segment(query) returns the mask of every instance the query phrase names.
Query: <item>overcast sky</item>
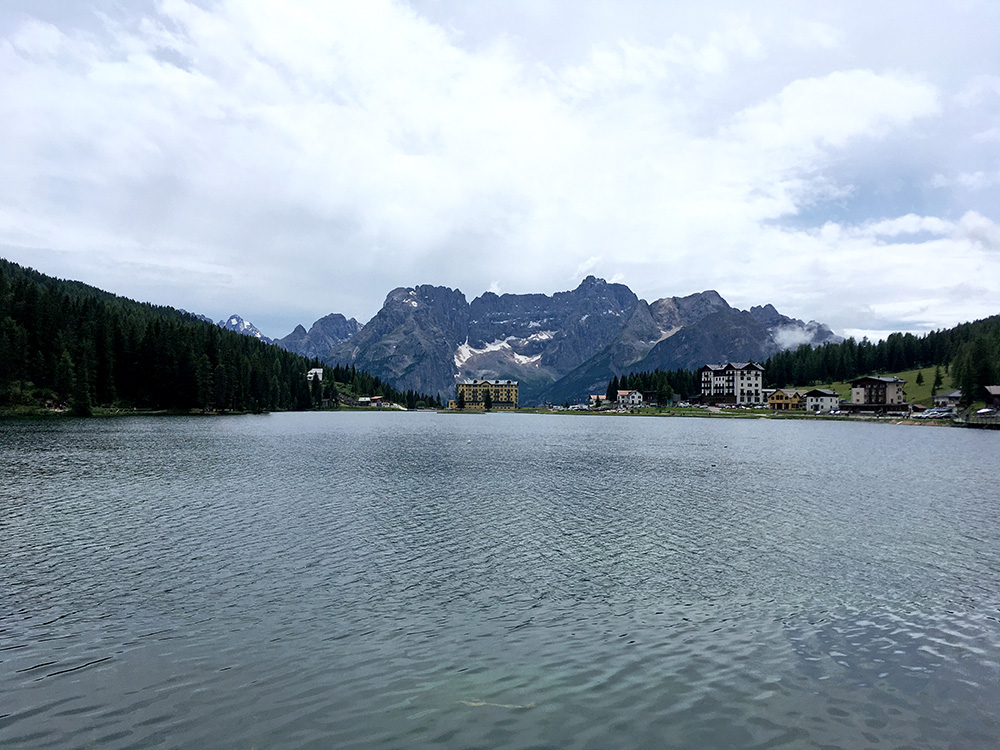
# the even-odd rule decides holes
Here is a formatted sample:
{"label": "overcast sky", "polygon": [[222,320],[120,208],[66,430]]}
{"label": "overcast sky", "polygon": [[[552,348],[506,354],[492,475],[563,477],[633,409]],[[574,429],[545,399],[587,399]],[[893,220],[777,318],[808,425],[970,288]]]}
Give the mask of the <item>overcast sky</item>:
{"label": "overcast sky", "polygon": [[81,280],[125,296],[222,317],[237,312],[275,338],[333,311],[367,321],[393,288],[427,283],[461,289],[469,300],[485,291],[550,293],[574,288],[587,273],[626,284],[647,301],[714,288],[737,308],[772,302],[783,314],[826,322],[840,334],[878,336],[893,330],[923,332],[1000,312],[1000,1],[882,2],[588,2],[584,0],[245,1],[5,0],[0,5],[0,256],[53,275]]}

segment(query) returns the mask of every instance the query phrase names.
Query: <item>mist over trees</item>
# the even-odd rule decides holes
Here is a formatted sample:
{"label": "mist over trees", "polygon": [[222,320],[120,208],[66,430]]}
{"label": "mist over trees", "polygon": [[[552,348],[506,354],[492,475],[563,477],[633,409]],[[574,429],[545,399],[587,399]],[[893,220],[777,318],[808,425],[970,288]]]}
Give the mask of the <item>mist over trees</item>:
{"label": "mist over trees", "polygon": [[[814,385],[849,380],[867,375],[896,372],[934,366],[938,368],[933,385],[935,391],[945,386],[940,368],[950,375],[952,384],[976,400],[984,398],[984,386],[1000,383],[1000,315],[919,336],[909,333],[892,333],[885,340],[873,343],[864,338],[859,342],[852,338],[839,343],[829,343],[816,347],[804,344],[795,349],[777,353],[763,363],[765,386],[777,388]],[[666,382],[674,392],[688,397],[698,394],[700,387],[696,373],[686,371],[656,372],[629,373],[615,378],[608,384],[607,397],[610,401],[618,389],[658,390]]]}
{"label": "mist over trees", "polygon": [[[765,384],[771,387],[782,387],[844,381],[870,374],[889,373],[935,366],[944,367],[957,387],[979,399],[983,398],[982,387],[1000,381],[1000,315],[930,333],[919,337],[909,333],[892,333],[885,340],[873,343],[864,338],[859,343],[852,338],[838,344],[827,344],[814,348],[805,345],[795,350],[778,353],[765,362]],[[944,384],[935,378],[935,389]]]}

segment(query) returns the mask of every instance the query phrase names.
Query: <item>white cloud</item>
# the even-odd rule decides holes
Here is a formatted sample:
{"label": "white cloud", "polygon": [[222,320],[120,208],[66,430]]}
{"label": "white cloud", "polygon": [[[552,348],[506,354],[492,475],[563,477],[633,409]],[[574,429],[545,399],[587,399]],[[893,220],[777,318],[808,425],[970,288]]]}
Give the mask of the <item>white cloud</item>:
{"label": "white cloud", "polygon": [[780,327],[774,331],[773,336],[776,343],[783,349],[795,349],[802,344],[811,343],[812,337],[812,333],[804,329],[799,328],[795,326]]}
{"label": "white cloud", "polygon": [[908,234],[917,234],[927,232],[940,235],[946,233],[952,224],[935,217],[926,217],[913,214],[906,214],[905,216],[868,223],[860,229],[858,234],[876,239],[883,237],[895,237]]}
{"label": "white cloud", "polygon": [[[432,282],[460,288],[471,298],[487,288],[552,293],[590,273],[621,280],[647,299],[715,287],[734,304],[774,303],[785,313],[857,329],[875,300],[935,300],[934,283],[956,288],[959,272],[926,280],[927,265],[943,259],[998,279],[996,215],[981,205],[920,204],[914,196],[931,185],[935,200],[957,188],[985,191],[996,184],[991,161],[979,167],[948,162],[946,146],[961,132],[968,145],[990,130],[995,76],[969,62],[951,81],[926,66],[922,54],[946,57],[944,49],[886,61],[883,47],[858,48],[869,31],[846,12],[728,12],[721,6],[666,10],[656,3],[609,9],[552,4],[417,5],[389,2],[200,3],[164,0],[155,9],[86,27],[53,17],[8,19],[1,43],[0,242],[7,257],[29,264],[34,256],[79,271],[82,279],[124,294],[148,295],[220,318],[236,310],[275,337],[333,310],[368,319],[392,287]],[[947,295],[939,316],[985,314],[997,282],[985,282],[983,294]],[[934,324],[933,305],[914,325]]]}
{"label": "white cloud", "polygon": [[883,137],[894,128],[906,124],[915,118],[933,115],[938,111],[937,94],[934,87],[911,77],[892,74],[877,74],[868,70],[837,71],[821,78],[794,81],[786,86],[779,94],[766,102],[749,108],[740,113],[730,131],[736,137],[762,149],[794,155],[801,150],[811,151],[821,146],[844,147],[849,140],[860,136]]}
{"label": "white cloud", "polygon": [[978,245],[984,250],[992,252],[1000,252],[1000,225],[974,211],[970,211],[963,215],[956,228],[955,237],[968,240]]}
{"label": "white cloud", "polygon": [[[944,188],[959,187],[970,190],[983,190],[1000,184],[1000,170],[993,172],[985,172],[980,170],[973,173],[961,173],[952,177],[938,174],[933,177],[931,185],[936,188]],[[1000,139],[1000,130],[998,130],[998,139]]]}

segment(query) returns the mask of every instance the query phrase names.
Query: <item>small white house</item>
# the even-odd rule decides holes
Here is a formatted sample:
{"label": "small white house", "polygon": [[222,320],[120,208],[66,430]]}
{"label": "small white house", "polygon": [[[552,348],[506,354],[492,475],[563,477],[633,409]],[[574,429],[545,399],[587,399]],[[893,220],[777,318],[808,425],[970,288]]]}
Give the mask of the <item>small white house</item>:
{"label": "small white house", "polygon": [[814,389],[807,392],[805,396],[805,402],[806,410],[810,412],[822,412],[836,410],[839,406],[840,397],[838,393],[832,390],[826,389]]}
{"label": "small white house", "polygon": [[308,371],[306,376],[308,381],[317,380],[322,381],[323,377],[323,368],[313,368]]}
{"label": "small white house", "polygon": [[619,390],[617,393],[617,402],[620,406],[637,407],[642,406],[643,402],[643,397],[641,391],[635,390]]}

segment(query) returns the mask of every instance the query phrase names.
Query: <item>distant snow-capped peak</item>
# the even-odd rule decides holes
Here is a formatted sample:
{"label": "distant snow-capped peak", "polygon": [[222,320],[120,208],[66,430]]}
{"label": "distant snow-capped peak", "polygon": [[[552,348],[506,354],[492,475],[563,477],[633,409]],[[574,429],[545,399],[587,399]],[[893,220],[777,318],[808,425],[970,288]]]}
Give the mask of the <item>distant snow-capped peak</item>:
{"label": "distant snow-capped peak", "polygon": [[236,314],[233,314],[226,320],[219,321],[218,326],[226,330],[230,330],[262,340],[270,343],[272,340],[265,336],[255,325]]}

